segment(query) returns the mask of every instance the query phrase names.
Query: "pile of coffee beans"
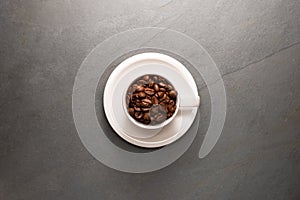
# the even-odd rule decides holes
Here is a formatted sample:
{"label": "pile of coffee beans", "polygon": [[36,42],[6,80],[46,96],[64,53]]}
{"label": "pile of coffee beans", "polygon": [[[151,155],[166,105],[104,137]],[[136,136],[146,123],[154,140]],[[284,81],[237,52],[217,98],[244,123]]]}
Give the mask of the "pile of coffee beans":
{"label": "pile of coffee beans", "polygon": [[131,117],[132,117],[137,121],[144,124],[149,125],[154,125],[159,124],[163,122],[172,116],[176,110],[177,92],[174,88],[172,84],[166,79],[158,75],[149,74],[140,77],[133,81],[129,87],[126,94],[126,100],[127,110]]}

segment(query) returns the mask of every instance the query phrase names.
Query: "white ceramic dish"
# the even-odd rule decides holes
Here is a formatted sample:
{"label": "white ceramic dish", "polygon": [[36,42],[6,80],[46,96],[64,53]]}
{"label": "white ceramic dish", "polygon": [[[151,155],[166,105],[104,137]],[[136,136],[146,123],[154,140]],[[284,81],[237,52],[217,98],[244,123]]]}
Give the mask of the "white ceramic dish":
{"label": "white ceramic dish", "polygon": [[138,77],[147,74],[158,74],[168,79],[174,86],[180,96],[189,98],[183,98],[180,100],[182,104],[188,104],[191,99],[195,98],[195,101],[199,101],[197,87],[193,78],[189,72],[182,64],[172,57],[158,53],[143,53],[131,57],[122,62],[112,73],[109,78],[105,87],[103,99],[105,113],[110,124],[118,135],[127,141],[135,145],[149,148],[160,147],[172,143],[182,136],[189,128],[192,124],[197,113],[198,107],[183,108],[179,107],[177,114],[171,122],[162,128],[158,129],[145,129],[136,125],[129,120],[123,108],[123,95],[132,81]]}

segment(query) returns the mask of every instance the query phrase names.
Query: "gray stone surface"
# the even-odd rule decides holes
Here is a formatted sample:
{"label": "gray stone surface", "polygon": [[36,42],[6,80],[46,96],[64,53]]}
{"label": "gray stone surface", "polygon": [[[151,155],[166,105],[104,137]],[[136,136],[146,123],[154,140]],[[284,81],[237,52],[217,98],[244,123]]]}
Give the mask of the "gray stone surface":
{"label": "gray stone surface", "polygon": [[[300,193],[300,19],[300,2],[296,0],[236,1],[214,0],[192,1],[165,0],[143,1],[84,1],[80,0],[50,1],[44,0],[30,1],[2,0],[0,4],[0,188],[0,199],[8,200],[23,199],[213,199],[300,199]],[[72,89],[76,73],[81,63],[91,49],[106,38],[121,31],[146,26],[157,26],[166,27],[183,32],[201,43],[212,56],[223,75],[228,99],[228,113],[222,136],[213,150],[206,158],[200,160],[196,158],[208,123],[210,107],[208,90],[204,87],[199,91],[202,98],[201,115],[201,126],[196,139],[191,147],[181,158],[171,165],[159,171],[145,174],[126,174],[108,168],[93,158],[82,145],[77,135],[72,117],[71,102]]]}

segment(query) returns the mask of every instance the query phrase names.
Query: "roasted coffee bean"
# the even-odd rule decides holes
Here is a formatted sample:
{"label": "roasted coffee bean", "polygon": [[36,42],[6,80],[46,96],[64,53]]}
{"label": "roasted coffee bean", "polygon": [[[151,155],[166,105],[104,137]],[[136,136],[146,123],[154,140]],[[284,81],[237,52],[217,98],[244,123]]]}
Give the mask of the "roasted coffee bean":
{"label": "roasted coffee bean", "polygon": [[158,97],[161,98],[164,96],[164,92],[161,92],[161,91],[157,93]]}
{"label": "roasted coffee bean", "polygon": [[143,117],[143,113],[141,112],[136,112],[135,111],[134,116],[136,119],[141,119]]}
{"label": "roasted coffee bean", "polygon": [[162,101],[168,98],[167,97],[167,96],[164,92],[162,97],[159,98],[163,100]]}
{"label": "roasted coffee bean", "polygon": [[138,95],[134,94],[132,94],[131,99],[133,101],[135,101],[138,97],[139,99]]}
{"label": "roasted coffee bean", "polygon": [[153,96],[152,99],[152,103],[154,104],[158,104],[159,102],[157,98],[158,97]]}
{"label": "roasted coffee bean", "polygon": [[[143,101],[141,102],[141,106],[145,108],[146,107],[151,107],[152,102],[149,100],[150,101],[150,103],[148,102]],[[148,99],[146,99],[144,100],[148,100]]]}
{"label": "roasted coffee bean", "polygon": [[155,90],[150,88],[146,88],[145,91],[146,94],[151,96],[155,94]]}
{"label": "roasted coffee bean", "polygon": [[132,87],[134,90],[137,88],[138,84],[133,84]]}
{"label": "roasted coffee bean", "polygon": [[129,108],[128,111],[128,112],[132,117],[134,114],[134,108]]}
{"label": "roasted coffee bean", "polygon": [[141,107],[149,107],[149,104],[148,104],[144,102],[142,102],[141,105]]}
{"label": "roasted coffee bean", "polygon": [[149,75],[145,75],[143,78],[143,80],[148,81],[150,77]]}
{"label": "roasted coffee bean", "polygon": [[163,92],[166,92],[166,90],[167,89],[163,88],[158,89]]}
{"label": "roasted coffee bean", "polygon": [[132,94],[134,95],[136,99],[140,98],[138,91],[137,93]]}
{"label": "roasted coffee bean", "polygon": [[134,110],[138,112],[142,111],[141,110],[141,108],[136,106],[134,106]]}
{"label": "roasted coffee bean", "polygon": [[161,87],[166,87],[166,84],[162,82],[161,82],[157,84]]}
{"label": "roasted coffee bean", "polygon": [[168,84],[167,87],[168,90],[173,90],[173,89],[172,85]]}
{"label": "roasted coffee bean", "polygon": [[170,110],[173,110],[173,106],[172,105],[168,105],[167,108],[168,111],[171,112],[173,112]]}
{"label": "roasted coffee bean", "polygon": [[151,89],[154,85],[154,81],[151,79],[150,79],[148,84]]}
{"label": "roasted coffee bean", "polygon": [[138,81],[138,84],[144,85],[146,82],[146,81],[142,79]]}
{"label": "roasted coffee bean", "polygon": [[149,107],[144,107],[140,109],[144,112],[146,112],[150,111],[151,108]]}
{"label": "roasted coffee bean", "polygon": [[171,107],[167,109],[171,112],[175,112],[176,108],[175,106],[171,106]]}
{"label": "roasted coffee bean", "polygon": [[178,93],[174,90],[172,90],[169,92],[169,96],[172,98],[176,98],[177,94]]}
{"label": "roasted coffee bean", "polygon": [[135,91],[138,92],[143,92],[145,88],[142,86],[140,85],[136,87]]}
{"label": "roasted coffee bean", "polygon": [[150,121],[150,113],[148,112],[146,113],[145,113],[143,117],[144,119],[145,120]]}
{"label": "roasted coffee bean", "polygon": [[170,100],[169,103],[169,104],[173,106],[174,104],[175,106],[175,104],[174,100]]}
{"label": "roasted coffee bean", "polygon": [[147,103],[151,105],[152,103],[152,101],[148,99],[144,99],[141,101]]}
{"label": "roasted coffee bean", "polygon": [[136,99],[134,102],[136,106],[140,107],[141,101],[140,99]]}
{"label": "roasted coffee bean", "polygon": [[147,98],[146,98],[141,100],[144,102],[151,103],[153,102],[149,99]]}
{"label": "roasted coffee bean", "polygon": [[163,103],[164,102],[167,104],[169,104],[169,100],[170,101],[168,97],[165,99],[163,99]]}
{"label": "roasted coffee bean", "polygon": [[157,93],[160,89],[158,85],[159,84],[154,84],[154,89]]}
{"label": "roasted coffee bean", "polygon": [[143,92],[139,92],[138,94],[140,98],[145,98],[146,96],[147,95]]}

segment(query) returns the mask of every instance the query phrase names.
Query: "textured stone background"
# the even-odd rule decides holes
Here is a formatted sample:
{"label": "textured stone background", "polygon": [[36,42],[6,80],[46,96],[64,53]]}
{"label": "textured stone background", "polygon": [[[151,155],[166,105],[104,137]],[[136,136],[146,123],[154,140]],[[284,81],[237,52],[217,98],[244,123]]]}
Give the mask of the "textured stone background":
{"label": "textured stone background", "polygon": [[[156,199],[300,199],[300,0],[199,0],[180,1],[176,0],[99,1],[67,0],[30,0],[26,1],[2,0],[0,4],[0,172],[0,200],[27,199]],[[207,49],[222,73],[227,91],[228,111],[224,130],[220,139],[210,155],[202,160],[196,159],[205,129],[200,127],[198,136],[189,150],[177,161],[165,169],[147,174],[126,174],[107,168],[92,157],[82,145],[77,135],[72,117],[71,102],[72,89],[76,73],[82,61],[93,47],[111,35],[126,30],[147,26],[167,27],[187,34],[199,42]],[[208,122],[206,111],[209,111],[209,104],[204,103],[201,108],[203,125]],[[199,92],[204,100],[209,94],[204,86]]]}

